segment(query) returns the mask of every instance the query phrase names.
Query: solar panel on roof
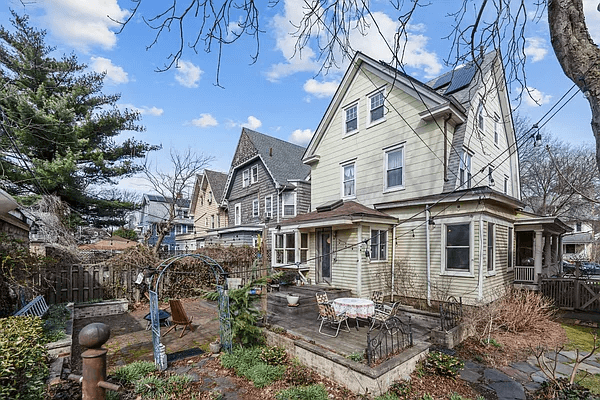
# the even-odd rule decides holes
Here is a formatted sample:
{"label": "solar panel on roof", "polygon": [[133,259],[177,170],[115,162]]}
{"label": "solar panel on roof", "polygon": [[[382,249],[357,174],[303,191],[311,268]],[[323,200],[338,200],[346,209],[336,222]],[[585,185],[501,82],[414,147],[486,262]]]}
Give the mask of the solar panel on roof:
{"label": "solar panel on roof", "polygon": [[472,80],[477,70],[477,66],[474,64],[470,64],[454,71],[450,85],[445,92],[446,95],[461,89],[469,84]]}
{"label": "solar panel on roof", "polygon": [[452,71],[441,76],[437,79],[433,85],[433,89],[436,90],[450,82],[452,75]]}

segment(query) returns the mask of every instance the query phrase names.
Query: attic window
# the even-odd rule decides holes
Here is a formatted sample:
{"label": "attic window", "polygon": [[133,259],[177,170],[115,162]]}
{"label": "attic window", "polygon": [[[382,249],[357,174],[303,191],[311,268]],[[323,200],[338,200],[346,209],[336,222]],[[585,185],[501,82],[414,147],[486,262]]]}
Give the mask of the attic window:
{"label": "attic window", "polygon": [[358,102],[349,107],[344,110],[345,116],[345,127],[344,132],[347,134],[358,130]]}
{"label": "attic window", "polygon": [[256,165],[252,167],[251,172],[251,183],[253,184],[258,182],[258,166]]}
{"label": "attic window", "polygon": [[249,170],[244,170],[243,173],[243,187],[245,187],[249,186]]}
{"label": "attic window", "polygon": [[384,91],[380,91],[370,97],[370,122],[372,123],[381,119],[384,117]]}
{"label": "attic window", "polygon": [[483,101],[480,101],[477,110],[477,125],[480,131],[483,132],[484,130],[484,112]]}

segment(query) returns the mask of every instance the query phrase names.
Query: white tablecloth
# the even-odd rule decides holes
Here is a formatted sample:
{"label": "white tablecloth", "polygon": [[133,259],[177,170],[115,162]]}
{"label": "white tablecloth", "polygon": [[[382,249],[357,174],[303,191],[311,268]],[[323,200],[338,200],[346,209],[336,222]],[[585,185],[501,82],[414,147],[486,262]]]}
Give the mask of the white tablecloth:
{"label": "white tablecloth", "polygon": [[375,306],[373,301],[365,299],[355,298],[338,298],[333,301],[333,306],[336,313],[337,314],[345,313],[349,318],[354,318],[358,317],[363,318],[368,318],[374,315],[375,311]]}

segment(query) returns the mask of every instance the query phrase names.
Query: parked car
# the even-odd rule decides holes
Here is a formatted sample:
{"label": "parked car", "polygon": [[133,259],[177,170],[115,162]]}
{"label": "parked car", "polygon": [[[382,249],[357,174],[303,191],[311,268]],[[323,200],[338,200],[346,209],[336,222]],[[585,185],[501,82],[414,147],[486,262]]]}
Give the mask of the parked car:
{"label": "parked car", "polygon": [[589,275],[600,275],[600,264],[593,262],[582,262],[581,265],[581,269],[587,273]]}

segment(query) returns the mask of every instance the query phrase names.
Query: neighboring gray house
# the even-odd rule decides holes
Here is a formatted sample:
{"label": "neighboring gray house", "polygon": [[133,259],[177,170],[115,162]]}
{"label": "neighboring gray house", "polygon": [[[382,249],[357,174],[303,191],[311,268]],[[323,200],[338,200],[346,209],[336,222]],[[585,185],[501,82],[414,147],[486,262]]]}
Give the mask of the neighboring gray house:
{"label": "neighboring gray house", "polygon": [[267,226],[276,226],[282,221],[310,211],[310,167],[301,161],[305,148],[243,127],[223,193],[222,206],[228,210],[228,227],[217,230],[213,242],[228,245],[256,245],[258,238]]}
{"label": "neighboring gray house", "polygon": [[162,250],[170,252],[176,251],[176,236],[185,234],[193,230],[193,221],[189,214],[190,200],[186,199],[174,199],[165,197],[160,195],[148,194],[144,194],[143,199],[140,220],[137,230],[140,237],[147,241],[148,245],[153,246],[158,239],[157,228],[161,223],[166,223],[169,218],[169,212],[171,204],[175,202],[175,209],[176,217],[171,228],[170,234],[165,237],[161,245]]}

